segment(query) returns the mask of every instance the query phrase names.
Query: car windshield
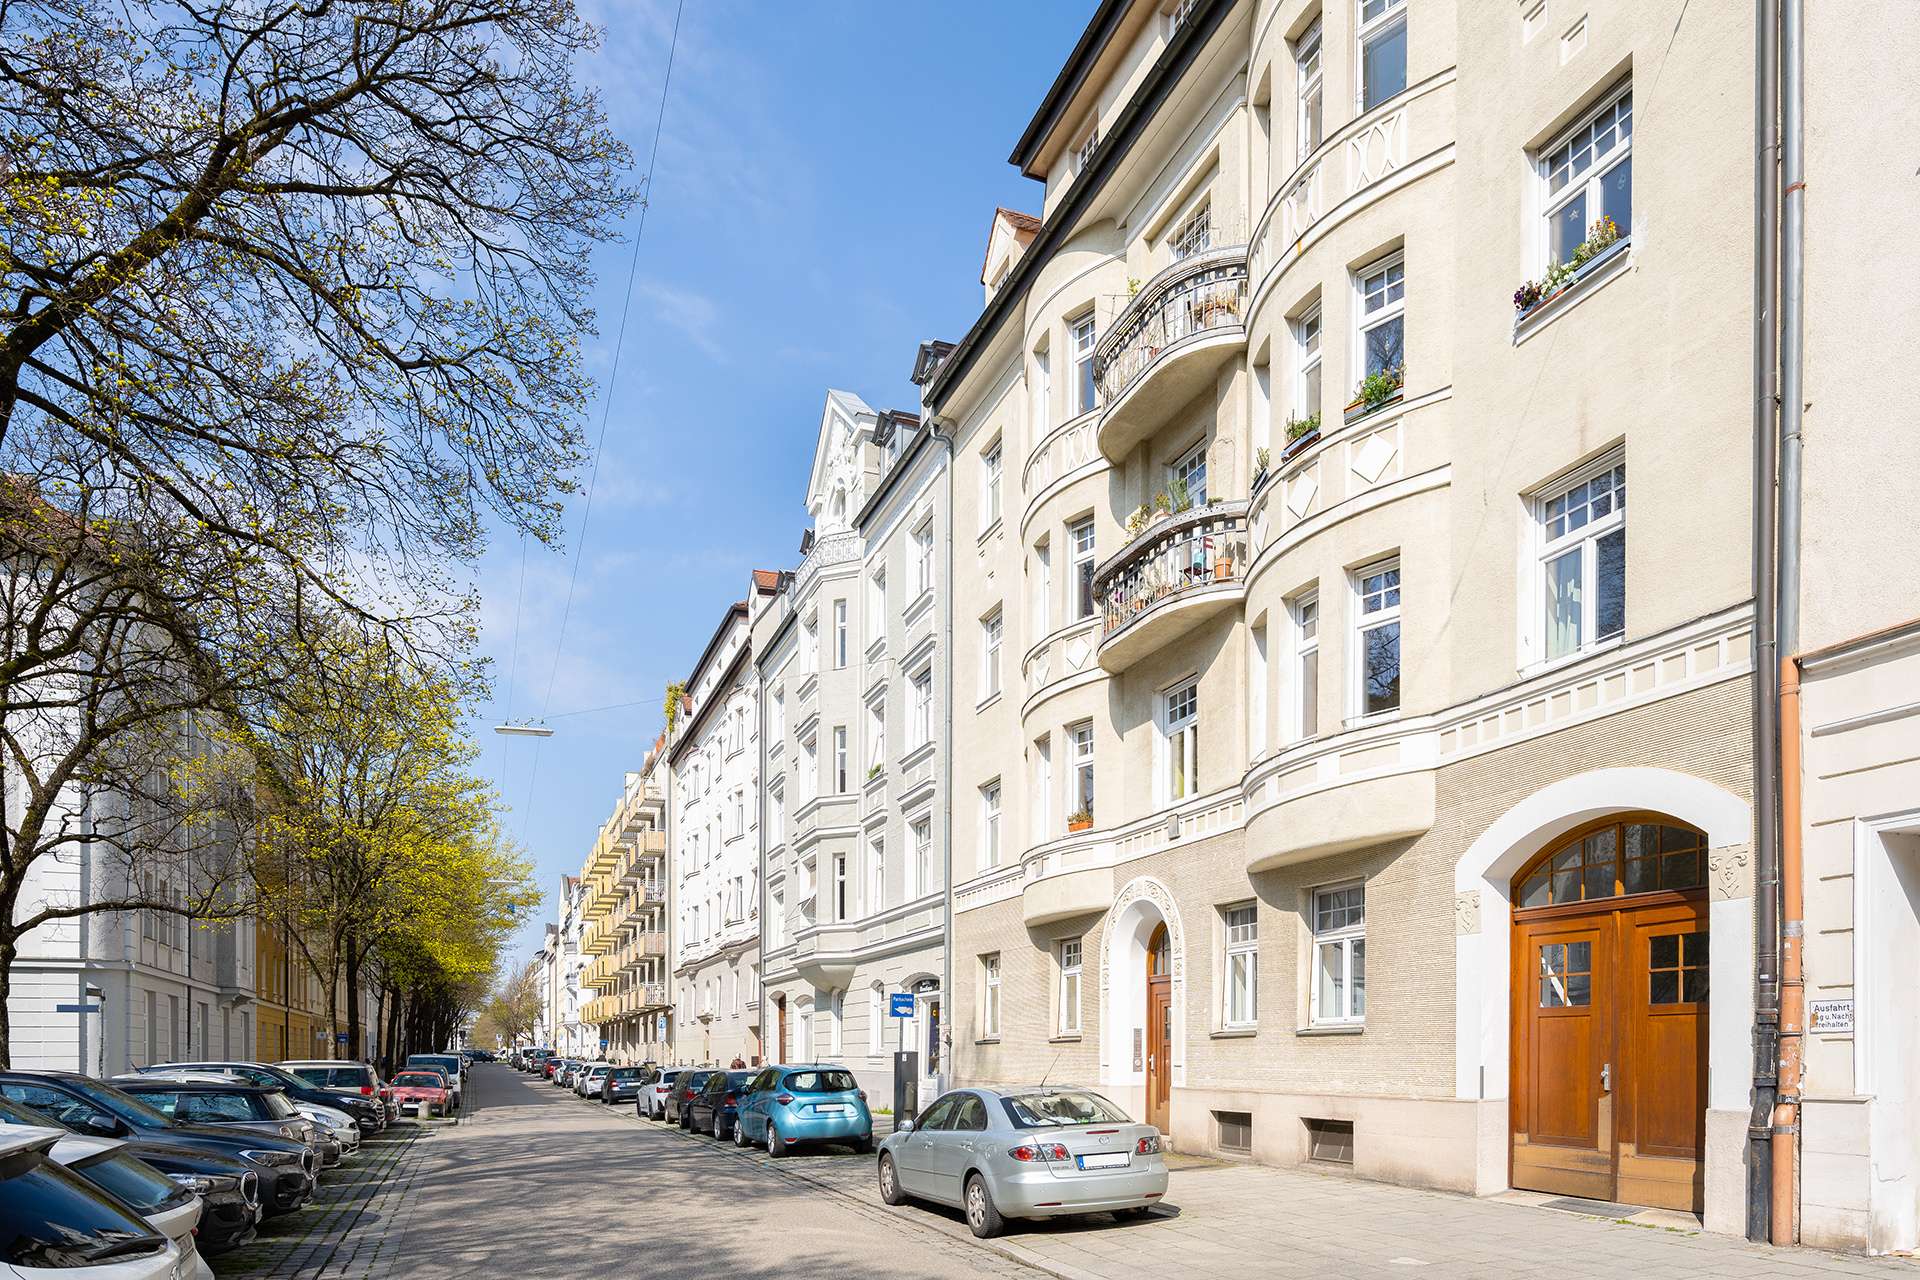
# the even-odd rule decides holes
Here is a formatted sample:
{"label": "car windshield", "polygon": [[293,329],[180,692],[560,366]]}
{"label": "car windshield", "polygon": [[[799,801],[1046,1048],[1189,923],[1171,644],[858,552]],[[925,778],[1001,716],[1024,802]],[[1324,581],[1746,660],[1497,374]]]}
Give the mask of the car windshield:
{"label": "car windshield", "polygon": [[854,1091],[858,1086],[850,1072],[839,1069],[795,1071],[787,1076],[785,1087],[793,1092],[810,1093],[833,1093]]}
{"label": "car windshield", "polygon": [[83,1161],[73,1167],[88,1181],[110,1192],[144,1214],[160,1211],[186,1199],[191,1193],[143,1161],[121,1150],[113,1150]]}
{"label": "car windshield", "polygon": [[113,1257],[164,1250],[166,1241],[107,1194],[33,1150],[0,1157],[0,1263],[28,1269],[88,1267]]}
{"label": "car windshield", "polygon": [[1129,1123],[1129,1117],[1112,1103],[1097,1094],[1081,1090],[1055,1089],[1006,1096],[1001,1100],[1010,1119],[1017,1128],[1038,1128],[1109,1123]]}
{"label": "car windshield", "polygon": [[92,1079],[72,1079],[67,1082],[75,1091],[130,1124],[138,1126],[164,1126],[170,1123],[167,1117],[141,1100],[114,1087]]}
{"label": "car windshield", "polygon": [[395,1086],[421,1088],[441,1088],[444,1084],[444,1078],[432,1073],[424,1072],[403,1072],[394,1079]]}
{"label": "car windshield", "polygon": [[292,1074],[309,1084],[324,1088],[343,1089],[358,1089],[371,1083],[366,1067],[301,1067],[292,1069]]}

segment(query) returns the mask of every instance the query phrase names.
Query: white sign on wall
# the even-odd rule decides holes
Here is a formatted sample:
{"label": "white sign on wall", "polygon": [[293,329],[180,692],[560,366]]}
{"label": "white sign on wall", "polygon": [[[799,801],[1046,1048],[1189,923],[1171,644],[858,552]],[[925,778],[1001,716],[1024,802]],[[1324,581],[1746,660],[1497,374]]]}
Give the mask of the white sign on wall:
{"label": "white sign on wall", "polygon": [[1818,1034],[1851,1033],[1854,1029],[1854,1001],[1850,999],[1811,1000],[1809,1025],[1811,1031]]}

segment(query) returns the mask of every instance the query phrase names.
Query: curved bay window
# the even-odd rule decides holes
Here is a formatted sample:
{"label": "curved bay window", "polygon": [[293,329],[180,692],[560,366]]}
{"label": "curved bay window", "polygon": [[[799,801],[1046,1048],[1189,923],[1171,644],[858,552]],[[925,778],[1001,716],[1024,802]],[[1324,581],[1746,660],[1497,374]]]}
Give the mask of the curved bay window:
{"label": "curved bay window", "polygon": [[1580,829],[1543,853],[1516,881],[1515,909],[1554,906],[1646,893],[1703,889],[1706,882],[1705,835],[1690,827],[1648,817],[1630,817]]}

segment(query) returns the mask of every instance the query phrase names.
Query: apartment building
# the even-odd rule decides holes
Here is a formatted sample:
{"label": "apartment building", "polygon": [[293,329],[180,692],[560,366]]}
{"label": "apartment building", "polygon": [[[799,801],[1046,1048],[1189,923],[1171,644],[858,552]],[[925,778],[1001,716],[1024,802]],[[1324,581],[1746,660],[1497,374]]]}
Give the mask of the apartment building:
{"label": "apartment building", "polygon": [[1701,1211],[1710,1229],[1742,1230],[1753,1014],[1751,439],[1753,44],[1745,9],[1399,0],[1105,0],[1016,145],[1012,162],[1044,188],[1038,216],[993,215],[979,319],[930,378],[924,408],[953,440],[952,1021],[961,1081],[1085,1080],[1168,1131],[1176,1147],[1478,1193],[1515,1188]]}
{"label": "apartment building", "polygon": [[[944,1077],[945,900],[941,678],[944,661],[944,450],[913,412],[877,411],[851,392],[832,390],[826,396],[807,491],[803,560],[756,622],[754,644],[759,673],[763,792],[764,976],[770,1054],[782,1061],[844,1061],[875,1097],[891,1097],[895,1051],[915,1052],[920,1087],[930,1096]],[[914,997],[911,1018],[892,1017],[889,998],[899,992]]]}
{"label": "apartment building", "polygon": [[598,1028],[585,1021],[582,1008],[590,996],[583,983],[589,960],[583,947],[585,891],[580,876],[562,874],[556,900],[557,922],[550,926],[542,958],[545,977],[546,1013],[551,1045],[561,1056],[596,1056],[599,1048]]}
{"label": "apartment building", "polygon": [[640,771],[626,773],[622,796],[596,838],[583,867],[583,951],[591,958],[581,981],[594,994],[582,1011],[583,1020],[597,1027],[601,1054],[618,1062],[669,1062],[672,1045],[668,973],[669,957],[665,736],[650,750]]}
{"label": "apartment building", "polygon": [[686,683],[683,703],[667,733],[668,842],[672,852],[674,923],[672,932],[673,1048],[676,1062],[725,1065],[735,1059],[757,1065],[761,1052],[758,794],[759,789],[758,671],[752,656],[753,618],[773,596],[779,575],[755,570],[747,598],[729,606]]}

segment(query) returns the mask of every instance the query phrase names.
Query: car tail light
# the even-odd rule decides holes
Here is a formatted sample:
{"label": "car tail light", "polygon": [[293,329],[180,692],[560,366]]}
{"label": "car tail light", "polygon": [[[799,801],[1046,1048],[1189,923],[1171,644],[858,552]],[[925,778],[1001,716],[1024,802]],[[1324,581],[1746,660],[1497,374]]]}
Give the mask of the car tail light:
{"label": "car tail light", "polygon": [[374,1095],[374,1090],[372,1086],[362,1084],[359,1090],[360,1096],[367,1097]]}
{"label": "car tail light", "polygon": [[1070,1157],[1065,1147],[1058,1143],[1038,1143],[1034,1144],[1024,1144],[1011,1148],[1008,1153],[1015,1161],[1026,1162],[1066,1162]]}
{"label": "car tail light", "polygon": [[1161,1139],[1157,1134],[1140,1138],[1136,1146],[1136,1154],[1155,1154],[1161,1152]]}
{"label": "car tail light", "polygon": [[725,1095],[722,1105],[735,1105],[737,1100],[737,1095],[730,1092]]}
{"label": "car tail light", "polygon": [[778,1094],[774,1100],[778,1105],[789,1105],[795,1100],[791,1094]]}
{"label": "car tail light", "polygon": [[857,1098],[863,1102],[867,1100],[867,1093],[863,1090],[857,1090],[856,1093]]}

